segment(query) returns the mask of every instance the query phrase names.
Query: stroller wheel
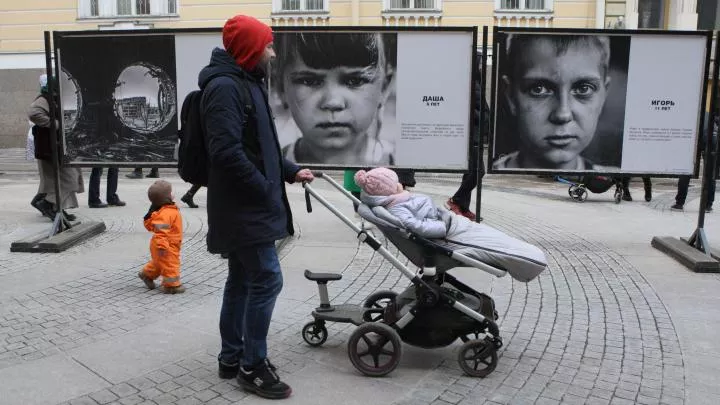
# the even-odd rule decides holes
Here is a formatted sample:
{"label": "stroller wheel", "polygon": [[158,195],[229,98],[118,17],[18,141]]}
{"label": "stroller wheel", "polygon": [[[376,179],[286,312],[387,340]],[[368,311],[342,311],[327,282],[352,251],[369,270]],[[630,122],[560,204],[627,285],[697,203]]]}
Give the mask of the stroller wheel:
{"label": "stroller wheel", "polygon": [[620,203],[623,196],[623,191],[621,188],[617,188],[615,191],[614,196],[614,200],[616,204],[618,204]]}
{"label": "stroller wheel", "polygon": [[582,202],[586,201],[588,194],[587,189],[583,188],[581,188],[578,193],[578,201]]}
{"label": "stroller wheel", "polygon": [[489,375],[496,368],[498,361],[497,352],[495,346],[488,338],[481,340],[472,340],[463,344],[458,354],[458,362],[462,370],[470,376],[483,378]]}
{"label": "stroller wheel", "polygon": [[361,324],[351,335],[348,342],[348,354],[351,361],[357,370],[368,376],[376,377],[383,376],[393,371],[399,363],[402,355],[402,347],[400,338],[397,332],[389,326],[383,323],[376,322]]}
{"label": "stroller wheel", "polygon": [[570,186],[569,185],[568,192],[569,196],[574,199],[575,199],[575,195],[577,191],[578,187],[578,185],[574,184]]}
{"label": "stroller wheel", "polygon": [[392,302],[394,302],[398,294],[396,292],[389,290],[381,290],[369,295],[362,304],[363,308],[367,309],[363,315],[363,320],[367,322],[376,322],[384,319],[385,308]]}
{"label": "stroller wheel", "polygon": [[314,321],[312,322],[306,323],[302,329],[302,336],[305,342],[312,347],[316,347],[320,346],[327,340],[328,334],[327,329],[324,324]]}

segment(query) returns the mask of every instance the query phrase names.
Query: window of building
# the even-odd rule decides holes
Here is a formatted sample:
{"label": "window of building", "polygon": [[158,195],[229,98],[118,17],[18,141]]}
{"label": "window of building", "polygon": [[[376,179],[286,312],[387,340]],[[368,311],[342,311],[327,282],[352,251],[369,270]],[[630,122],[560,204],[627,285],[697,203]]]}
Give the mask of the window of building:
{"label": "window of building", "polygon": [[408,10],[422,9],[420,10],[428,9],[433,10],[438,8],[436,4],[435,0],[389,0],[389,9],[394,10]]}
{"label": "window of building", "polygon": [[140,15],[147,15],[151,14],[150,7],[150,0],[136,0],[135,5],[135,14]]}
{"label": "window of building", "polygon": [[117,0],[117,15],[132,15],[132,1],[130,0]]}
{"label": "window of building", "polygon": [[327,12],[325,0],[279,0],[272,3],[276,4],[275,12]]}
{"label": "window of building", "polygon": [[553,0],[496,0],[495,5],[497,10],[507,10],[530,11],[543,11],[552,10],[553,6]]}
{"label": "window of building", "polygon": [[665,0],[639,0],[638,5],[638,28],[662,29],[666,29],[665,12],[666,3]]}
{"label": "window of building", "polygon": [[178,11],[178,0],[78,0],[78,14],[79,18],[112,18],[130,16],[157,16],[176,15]]}

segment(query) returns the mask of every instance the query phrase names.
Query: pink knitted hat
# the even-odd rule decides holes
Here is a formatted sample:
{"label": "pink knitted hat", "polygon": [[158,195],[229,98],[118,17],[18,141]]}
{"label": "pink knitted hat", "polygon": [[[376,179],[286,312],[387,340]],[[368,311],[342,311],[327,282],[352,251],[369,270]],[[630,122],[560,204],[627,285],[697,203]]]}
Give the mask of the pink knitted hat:
{"label": "pink knitted hat", "polygon": [[355,174],[354,179],[356,184],[369,195],[380,196],[389,196],[398,193],[398,186],[399,182],[398,175],[391,169],[380,167],[368,171],[360,170]]}

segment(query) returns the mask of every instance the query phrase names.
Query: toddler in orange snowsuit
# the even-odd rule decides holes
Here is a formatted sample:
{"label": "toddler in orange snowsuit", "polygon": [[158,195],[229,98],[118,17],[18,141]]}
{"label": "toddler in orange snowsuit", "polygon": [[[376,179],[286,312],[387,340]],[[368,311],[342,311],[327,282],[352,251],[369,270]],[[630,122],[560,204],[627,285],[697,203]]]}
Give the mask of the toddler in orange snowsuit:
{"label": "toddler in orange snowsuit", "polygon": [[162,293],[170,294],[183,293],[185,289],[180,282],[180,255],[182,239],[182,217],[174,201],[171,184],[163,180],[158,180],[148,188],[148,197],[151,202],[151,206],[144,218],[144,225],[147,230],[153,233],[150,243],[151,259],[138,274],[149,289],[155,289],[154,280],[160,276],[163,278],[161,288]]}

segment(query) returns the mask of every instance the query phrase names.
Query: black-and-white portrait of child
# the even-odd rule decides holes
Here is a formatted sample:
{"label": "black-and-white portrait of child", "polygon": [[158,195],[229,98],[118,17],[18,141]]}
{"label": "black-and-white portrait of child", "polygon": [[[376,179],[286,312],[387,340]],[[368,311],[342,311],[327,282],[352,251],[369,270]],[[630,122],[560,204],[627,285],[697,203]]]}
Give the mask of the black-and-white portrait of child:
{"label": "black-and-white portrait of child", "polygon": [[630,39],[628,35],[562,34],[545,34],[518,33],[504,35],[500,40],[496,109],[496,122],[492,168],[499,170],[587,171],[618,171],[621,163]]}
{"label": "black-and-white portrait of child", "polygon": [[397,50],[397,33],[354,33],[312,32],[308,33],[276,32],[274,38],[277,57],[274,62],[270,82],[271,103],[284,156],[292,161],[305,164],[370,166],[377,165],[392,165],[397,134],[395,114],[395,86]]}
{"label": "black-and-white portrait of child", "polygon": [[175,54],[174,36],[170,35],[153,35],[147,36],[129,35],[125,36],[71,36],[63,38],[60,44],[61,78],[64,141],[66,154],[71,162],[105,162],[110,163],[173,162],[174,149],[177,142],[177,118]]}

